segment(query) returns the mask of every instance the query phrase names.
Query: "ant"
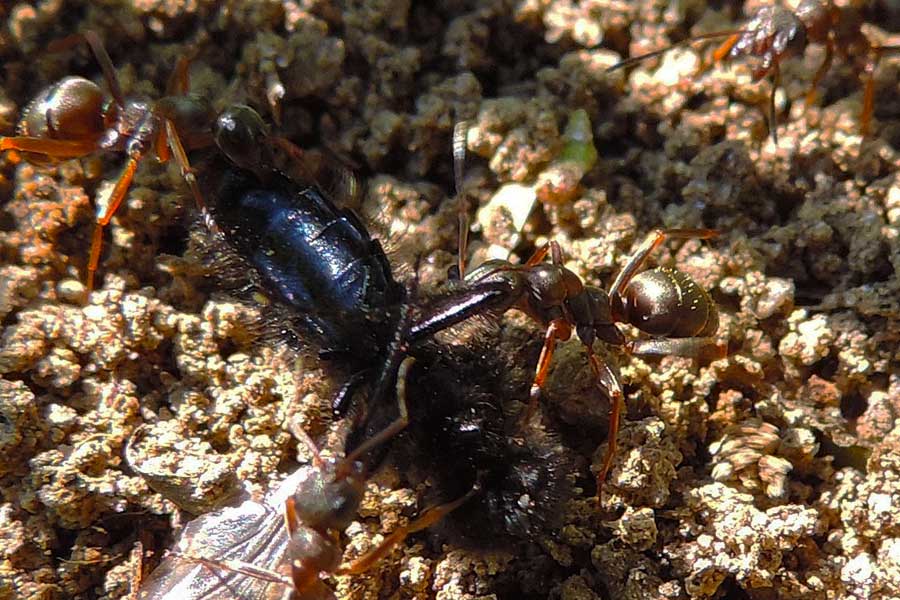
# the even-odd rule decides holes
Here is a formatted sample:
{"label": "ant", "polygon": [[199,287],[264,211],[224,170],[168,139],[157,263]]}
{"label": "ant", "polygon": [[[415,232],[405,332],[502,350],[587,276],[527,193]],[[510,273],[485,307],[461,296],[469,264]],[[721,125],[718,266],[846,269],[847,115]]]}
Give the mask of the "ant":
{"label": "ant", "polygon": [[[225,508],[197,518],[186,526],[176,546],[150,576],[139,597],[143,600],[191,600],[240,597],[248,600],[273,597],[332,599],[335,595],[322,579],[322,574],[353,575],[363,573],[410,534],[429,527],[466,502],[479,491],[477,485],[454,501],[433,506],[411,522],[396,529],[370,551],[347,564],[341,564],[341,551],[338,540],[353,520],[365,491],[366,469],[360,459],[371,450],[397,435],[407,426],[406,379],[415,359],[404,355],[400,346],[385,363],[383,375],[396,369],[396,395],[400,416],[340,460],[323,458],[313,440],[299,427],[293,428],[295,434],[310,450],[313,460],[288,477],[260,502],[250,499],[235,507]],[[269,586],[289,591],[287,595],[274,593]]]}
{"label": "ant", "polygon": [[769,101],[768,120],[773,140],[777,145],[777,130],[775,118],[775,94],[781,83],[780,62],[788,58],[801,55],[810,43],[824,44],[826,53],[823,62],[816,71],[804,101],[809,105],[816,99],[816,88],[832,65],[834,54],[838,53],[844,60],[865,59],[861,67],[858,61],[853,61],[855,72],[865,74],[863,105],[860,117],[860,130],[863,136],[869,136],[874,108],[874,73],[883,53],[900,50],[900,46],[879,46],[870,41],[863,33],[861,16],[856,8],[849,6],[837,6],[830,0],[802,0],[794,11],[779,5],[764,6],[758,9],[746,26],[738,30],[714,32],[695,36],[656,51],[624,60],[608,68],[608,72],[627,67],[649,58],[658,56],[674,48],[718,38],[726,38],[713,53],[713,61],[718,62],[752,55],[761,60],[752,71],[753,81],[758,81],[771,73],[773,80]]}
{"label": "ant", "polygon": [[205,206],[185,150],[212,145],[213,137],[209,124],[214,122],[214,114],[208,102],[198,96],[188,94],[188,60],[183,58],[179,60],[168,84],[165,96],[155,101],[127,98],[123,94],[111,60],[98,35],[90,30],[53,42],[50,51],[61,51],[83,41],[87,44],[100,67],[109,92],[109,98],[96,83],[82,77],[67,76],[44,89],[26,106],[14,137],[0,137],[0,151],[19,150],[25,159],[35,164],[80,158],[101,150],[125,152],[126,163],[106,201],[97,204],[95,219],[87,267],[86,286],[89,293],[93,288],[102,246],[103,230],[118,209],[130,186],[138,166],[147,154],[153,152],[161,163],[174,158],[199,208]]}
{"label": "ant", "polygon": [[[455,127],[453,138],[454,174],[457,189],[460,230],[458,242],[458,264],[451,267],[450,278],[461,285],[456,293],[430,307],[434,323],[444,323],[448,312],[457,318],[485,313],[499,314],[510,309],[520,310],[547,329],[523,418],[526,423],[536,410],[557,343],[568,340],[574,332],[585,348],[596,385],[610,400],[610,419],[607,454],[597,476],[598,499],[617,447],[617,437],[624,396],[620,379],[610,366],[593,352],[593,343],[598,340],[616,346],[633,355],[672,355],[698,358],[711,350],[722,356],[725,350],[713,338],[718,328],[718,315],[716,304],[707,292],[686,274],[675,269],[662,267],[640,272],[650,254],[668,239],[711,239],[719,234],[713,229],[657,229],[650,233],[631,255],[608,291],[586,284],[564,265],[560,245],[552,240],[537,250],[521,266],[499,259],[488,260],[466,273],[467,234],[468,223],[464,200],[462,174],[466,148],[466,123],[462,122]],[[616,323],[626,323],[653,337],[628,341]],[[549,253],[550,263],[544,262]]]}

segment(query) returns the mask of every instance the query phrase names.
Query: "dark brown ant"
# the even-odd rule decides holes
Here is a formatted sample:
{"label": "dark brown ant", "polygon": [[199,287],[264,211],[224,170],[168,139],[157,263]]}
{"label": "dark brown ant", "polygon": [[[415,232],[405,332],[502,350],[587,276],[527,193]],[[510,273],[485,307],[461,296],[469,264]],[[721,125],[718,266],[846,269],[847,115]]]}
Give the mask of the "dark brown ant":
{"label": "dark brown ant", "polygon": [[407,426],[406,381],[415,358],[406,357],[397,365],[405,350],[399,348],[385,366],[384,374],[396,372],[396,395],[400,416],[340,460],[323,458],[312,439],[299,427],[294,427],[294,433],[310,450],[313,461],[291,475],[262,501],[248,499],[238,506],[225,508],[197,518],[186,526],[176,546],[149,577],[139,596],[143,600],[197,600],[242,598],[252,600],[274,597],[333,599],[335,595],[322,579],[323,574],[352,575],[363,573],[409,535],[432,525],[478,493],[478,485],[454,501],[434,506],[409,523],[396,529],[371,550],[351,562],[342,564],[339,538],[355,517],[365,489],[366,471],[362,458],[374,448],[394,437]]}
{"label": "dark brown ant", "polygon": [[[624,397],[621,383],[616,372],[593,352],[596,339],[618,347],[633,355],[675,355],[695,358],[708,354],[723,355],[724,350],[713,338],[718,328],[718,313],[715,303],[706,291],[682,271],[661,267],[639,273],[651,252],[668,239],[709,239],[719,235],[715,229],[657,229],[650,233],[630,257],[608,291],[586,284],[573,272],[564,266],[561,249],[556,241],[549,241],[521,265],[498,259],[488,260],[466,273],[467,232],[468,226],[462,190],[462,165],[465,159],[465,123],[460,123],[454,131],[454,153],[456,185],[458,190],[460,227],[458,264],[451,268],[451,277],[462,284],[460,290],[446,299],[443,307],[436,303],[430,307],[431,320],[423,319],[413,325],[415,336],[427,335],[431,322],[444,326],[450,313],[457,319],[486,312],[500,313],[517,308],[546,328],[542,350],[537,364],[524,419],[528,420],[536,409],[557,342],[569,340],[574,330],[586,351],[596,384],[610,400],[610,419],[607,455],[597,475],[598,498],[615,453],[620,416]],[[653,337],[628,341],[616,323],[628,323]],[[551,263],[543,262],[549,253]]]}
{"label": "dark brown ant", "polygon": [[51,51],[62,50],[81,42],[87,43],[100,67],[109,92],[109,98],[95,82],[76,76],[68,76],[44,89],[27,106],[18,125],[18,137],[0,137],[0,150],[20,150],[26,160],[37,164],[79,158],[101,150],[124,152],[127,157],[125,166],[106,202],[98,203],[87,268],[86,287],[92,290],[100,256],[103,231],[126,195],[138,166],[147,154],[153,153],[161,163],[174,157],[201,211],[204,205],[185,150],[208,146],[214,142],[212,125],[217,120],[208,102],[196,95],[188,95],[187,58],[182,58],[176,66],[164,97],[155,101],[127,98],[123,94],[110,58],[98,36],[87,30],[51,44]]}
{"label": "dark brown ant", "polygon": [[860,116],[860,130],[863,136],[868,136],[874,111],[874,73],[883,53],[900,50],[900,46],[880,46],[872,42],[862,32],[863,21],[857,9],[851,6],[837,6],[830,0],[802,0],[794,11],[779,5],[764,6],[758,9],[746,26],[738,30],[715,32],[695,36],[656,51],[624,60],[608,68],[609,72],[658,56],[674,48],[718,38],[726,38],[713,53],[713,61],[717,62],[750,56],[756,57],[759,61],[752,71],[753,80],[758,81],[771,73],[773,80],[769,101],[769,125],[773,140],[777,144],[777,130],[775,118],[775,94],[781,83],[780,62],[788,58],[801,55],[810,43],[824,44],[826,51],[825,59],[815,73],[805,100],[807,106],[815,100],[816,88],[830,68],[836,52],[846,61],[852,62],[857,74],[865,74],[863,106]]}

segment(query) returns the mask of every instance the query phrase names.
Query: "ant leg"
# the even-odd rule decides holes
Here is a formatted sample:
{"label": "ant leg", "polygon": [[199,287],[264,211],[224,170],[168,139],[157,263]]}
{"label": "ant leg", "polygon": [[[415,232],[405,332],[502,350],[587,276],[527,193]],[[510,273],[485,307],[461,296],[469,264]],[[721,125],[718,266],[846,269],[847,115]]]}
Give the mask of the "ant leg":
{"label": "ant leg", "polygon": [[454,125],[452,143],[454,175],[454,182],[457,199],[458,233],[458,280],[465,279],[469,228],[467,197],[463,183],[466,152],[466,139],[468,123],[464,121],[459,121]]}
{"label": "ant leg", "polygon": [[611,298],[619,295],[630,282],[634,276],[644,264],[650,253],[668,239],[708,239],[718,236],[719,232],[713,229],[656,229],[650,232],[635,252],[631,254],[626,264],[616,278],[609,292]]}
{"label": "ant leg", "polygon": [[810,88],[807,93],[805,99],[805,103],[806,107],[811,106],[815,100],[817,95],[817,88],[821,81],[832,65],[834,52],[834,44],[830,37],[826,43],[826,55],[822,63],[814,75]]}
{"label": "ant leg", "polygon": [[860,127],[861,133],[864,137],[868,136],[870,129],[871,121],[874,111],[874,74],[881,57],[883,50],[882,48],[877,48],[872,50],[869,59],[864,66],[865,78],[863,104],[863,108],[860,117]]}
{"label": "ant leg", "polygon": [[603,393],[608,396],[610,403],[607,452],[596,478],[598,503],[600,502],[602,487],[612,463],[613,458],[617,449],[617,439],[622,409],[624,404],[624,396],[621,384],[618,377],[613,371],[608,364],[599,360],[591,348],[586,346],[590,365],[594,375],[596,383]]}
{"label": "ant leg", "polygon": [[877,60],[866,63],[866,79],[864,89],[863,108],[860,117],[860,131],[863,137],[868,137],[870,131],[871,121],[874,110],[874,73]]}
{"label": "ant leg", "polygon": [[776,113],[775,104],[775,96],[778,88],[781,84],[780,68],[777,61],[772,63],[772,72],[773,78],[772,87],[769,100],[768,115],[769,127],[773,142],[777,146],[778,143]]}
{"label": "ant leg", "polygon": [[861,132],[864,137],[868,136],[874,111],[874,74],[878,64],[882,56],[885,52],[893,52],[900,51],[900,46],[880,46],[872,49],[869,60],[865,67],[866,78],[864,90],[864,95],[863,108],[860,118],[860,124]]}
{"label": "ant leg", "polygon": [[258,567],[250,563],[236,560],[220,559],[211,559],[195,556],[188,555],[177,551],[171,551],[169,556],[200,564],[212,570],[226,571],[236,573],[272,583],[283,585],[290,589],[293,587],[293,581],[290,577],[282,575],[276,572]]}
{"label": "ant leg", "polygon": [[171,157],[171,153],[169,149],[169,142],[166,127],[160,127],[153,141],[154,152],[159,163],[166,163]]}
{"label": "ant leg", "polygon": [[335,470],[335,478],[339,479],[341,474],[345,472],[358,458],[377,446],[390,439],[407,427],[409,420],[406,393],[406,388],[408,373],[415,361],[414,357],[406,356],[398,368],[397,373],[396,392],[399,414],[397,418],[383,429],[361,444],[349,454]]}
{"label": "ant leg", "polygon": [[544,342],[536,368],[535,375],[530,391],[529,403],[523,419],[526,423],[531,419],[538,405],[542,389],[546,381],[550,363],[558,341],[568,340],[571,336],[571,326],[565,319],[554,319],[550,323],[545,334]]}
{"label": "ant leg", "polygon": [[139,148],[130,149],[129,157],[121,174],[104,205],[98,205],[89,255],[87,270],[87,281],[86,285],[88,293],[94,289],[94,278],[99,262],[103,236],[103,230],[117,210],[129,189],[138,165],[143,155]]}
{"label": "ant leg", "polygon": [[18,136],[8,137],[0,136],[0,151],[11,150],[16,150],[38,154],[61,160],[81,157],[96,151],[98,147],[95,140],[60,140],[26,136]]}
{"label": "ant leg", "polygon": [[207,207],[199,188],[196,177],[191,166],[180,138],[171,120],[165,118],[165,126],[169,147],[180,169],[182,176],[188,185],[194,198],[196,204],[208,226],[213,230],[216,229],[209,215]]}
{"label": "ant leg", "polygon": [[677,356],[689,358],[697,358],[708,356],[718,359],[727,356],[727,346],[716,342],[715,338],[707,337],[688,337],[686,338],[655,338],[636,340],[628,343],[625,347],[626,353],[642,356]]}
{"label": "ant leg", "polygon": [[199,210],[205,214],[207,213],[207,207],[199,188],[196,177],[191,166],[183,145],[172,121],[167,119],[165,121],[165,127],[170,149],[180,169],[182,176],[187,183],[190,189]]}
{"label": "ant leg", "polygon": [[180,56],[167,84],[166,95],[184,95],[188,94],[190,86],[189,69],[191,60],[186,56]]}
{"label": "ant leg", "polygon": [[395,546],[400,543],[409,535],[429,527],[466,502],[480,491],[480,485],[476,484],[463,496],[453,501],[435,506],[428,509],[416,519],[392,532],[377,546],[365,554],[346,565],[342,565],[334,572],[338,575],[356,575],[364,572],[381,559]]}
{"label": "ant leg", "polygon": [[736,32],[731,35],[719,46],[716,49],[713,53],[713,62],[720,62],[725,59],[739,40],[741,36],[745,32]]}
{"label": "ant leg", "polygon": [[536,250],[527,260],[524,264],[524,267],[530,267],[540,263],[546,256],[550,250],[551,244],[556,242],[547,242]]}
{"label": "ant leg", "polygon": [[[189,73],[190,59],[185,56],[180,56],[174,69],[167,83],[166,96],[186,95],[189,91]],[[170,157],[170,153],[168,145],[167,127],[159,127],[154,143],[155,153],[159,162],[164,163],[168,161]]]}

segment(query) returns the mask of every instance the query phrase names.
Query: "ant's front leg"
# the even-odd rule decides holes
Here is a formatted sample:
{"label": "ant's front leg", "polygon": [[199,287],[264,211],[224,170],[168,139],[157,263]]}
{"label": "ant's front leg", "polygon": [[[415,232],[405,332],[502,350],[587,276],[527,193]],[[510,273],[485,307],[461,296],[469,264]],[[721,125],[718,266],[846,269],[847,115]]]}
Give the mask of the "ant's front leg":
{"label": "ant's front leg", "polygon": [[523,420],[526,424],[531,418],[537,408],[543,387],[546,382],[550,364],[558,342],[568,340],[571,336],[572,327],[567,319],[552,319],[546,330],[540,356],[535,371],[535,376],[530,389],[529,402]]}
{"label": "ant's front leg", "polygon": [[137,144],[133,144],[128,151],[129,156],[125,166],[114,186],[112,191],[105,202],[97,204],[94,230],[92,236],[87,268],[87,279],[86,283],[87,291],[91,292],[94,288],[94,280],[99,262],[103,238],[103,230],[107,226],[123,200],[133,180],[134,175],[143,156],[143,149]]}

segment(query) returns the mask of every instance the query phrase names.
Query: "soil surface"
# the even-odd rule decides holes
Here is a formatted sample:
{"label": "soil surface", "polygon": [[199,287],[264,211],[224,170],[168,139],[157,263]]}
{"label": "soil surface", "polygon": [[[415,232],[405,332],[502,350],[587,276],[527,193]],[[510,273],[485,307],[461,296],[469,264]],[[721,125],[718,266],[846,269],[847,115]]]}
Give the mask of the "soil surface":
{"label": "soil surface", "polygon": [[[597,343],[598,355],[620,373],[627,397],[617,451],[598,506],[594,476],[606,452],[609,402],[597,390],[579,342],[562,343],[554,359],[541,412],[574,456],[576,495],[562,507],[563,526],[505,548],[477,552],[428,532],[414,535],[362,576],[327,578],[339,598],[759,598],[900,598],[900,129],[900,55],[885,54],[874,74],[874,120],[871,136],[860,135],[862,57],[836,56],[809,106],[803,101],[826,51],[820,44],[780,64],[782,86],[775,96],[777,144],[766,126],[771,81],[752,81],[753,59],[711,65],[713,43],[682,47],[631,68],[605,72],[614,63],[696,34],[739,27],[763,3],[541,0],[465,2],[266,0],[34,0],[0,5],[0,135],[12,135],[31,97],[66,75],[81,75],[104,85],[99,67],[84,45],[52,44],[78,31],[94,30],[107,46],[125,97],[161,98],[178,58],[190,57],[190,88],[220,109],[237,102],[254,106],[278,135],[356,172],[362,191],[353,208],[382,227],[397,265],[420,256],[422,287],[439,288],[456,256],[457,217],[450,143],[455,123],[468,122],[465,184],[471,208],[470,265],[494,255],[520,262],[549,239],[561,244],[566,265],[589,284],[607,287],[643,238],[656,228],[714,228],[716,239],[665,242],[647,265],[677,267],[710,292],[719,309],[718,341],[729,349],[725,358],[638,357]],[[226,504],[242,486],[263,494],[309,457],[288,426],[296,421],[330,453],[341,453],[341,427],[325,408],[332,388],[315,360],[259,341],[252,323],[257,310],[217,293],[190,248],[196,212],[178,168],[148,156],[107,229],[94,292],[84,286],[96,204],[116,180],[125,160],[115,151],[57,164],[32,164],[13,151],[0,155],[0,375],[0,599],[125,598],[154,567],[187,521]],[[427,483],[413,484],[391,465],[370,480],[363,506],[344,539],[347,556],[357,556],[428,505]],[[522,356],[516,378],[530,379],[544,334],[539,324],[510,311],[497,332],[497,353]],[[884,0],[865,6],[863,32],[874,43],[900,45],[900,9]]]}

